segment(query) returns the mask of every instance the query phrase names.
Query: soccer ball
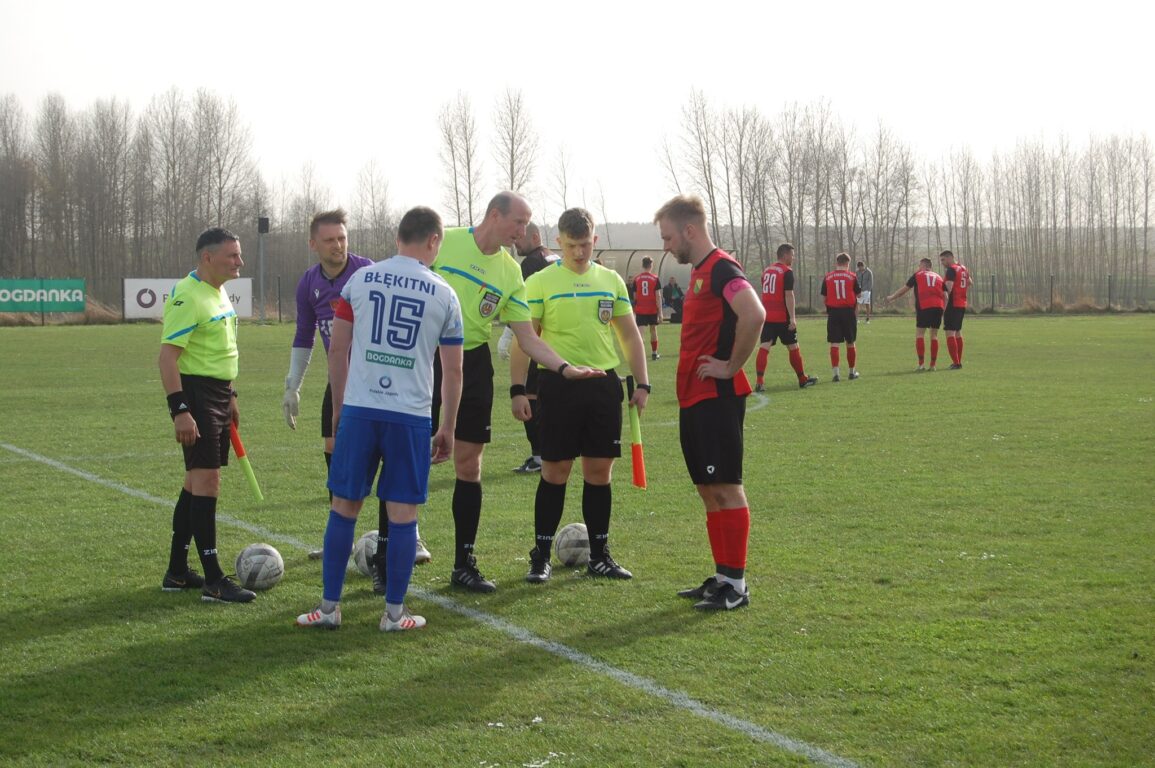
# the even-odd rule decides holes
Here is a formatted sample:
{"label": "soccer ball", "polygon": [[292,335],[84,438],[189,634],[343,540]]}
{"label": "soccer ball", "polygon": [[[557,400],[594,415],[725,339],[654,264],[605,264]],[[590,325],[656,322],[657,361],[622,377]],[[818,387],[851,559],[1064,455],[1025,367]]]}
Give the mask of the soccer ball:
{"label": "soccer ball", "polygon": [[355,542],[352,552],[352,557],[355,567],[362,575],[367,577],[372,575],[372,558],[376,554],[378,530],[374,529],[364,534]]}
{"label": "soccer ball", "polygon": [[280,581],[284,572],[284,564],[281,554],[271,544],[257,543],[245,547],[238,555],[235,562],[236,573],[238,581],[243,588],[254,590],[263,590],[270,589]]}
{"label": "soccer ball", "polygon": [[555,537],[555,547],[556,555],[564,566],[579,566],[584,565],[589,562],[590,552],[588,534],[586,526],[582,523],[572,523],[563,527]]}

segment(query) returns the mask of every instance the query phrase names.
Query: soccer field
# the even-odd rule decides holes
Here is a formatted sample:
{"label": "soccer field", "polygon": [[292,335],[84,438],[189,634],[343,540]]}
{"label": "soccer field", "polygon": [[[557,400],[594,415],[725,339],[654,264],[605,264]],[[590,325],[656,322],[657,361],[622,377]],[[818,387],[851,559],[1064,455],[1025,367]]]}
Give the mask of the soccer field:
{"label": "soccer field", "polygon": [[[249,605],[203,604],[198,595],[161,593],[172,509],[183,473],[156,367],[158,325],[0,328],[0,764],[519,766],[1155,766],[1155,314],[1087,317],[968,317],[965,368],[951,372],[944,343],[936,373],[914,374],[913,318],[881,317],[860,328],[858,381],[831,382],[823,320],[804,318],[798,333],[814,388],[799,391],[782,349],[771,355],[765,394],[750,397],[746,423],[746,484],[752,512],[748,609],[702,616],[674,591],[697,584],[712,571],[702,509],[680,457],[674,384],[678,326],[661,326],[663,359],[650,364],[654,393],[643,419],[649,491],[631,487],[628,449],[614,476],[613,554],[636,578],[614,584],[559,567],[548,585],[525,584],[536,479],[512,473],[528,453],[524,435],[501,396],[494,406],[494,441],[486,452],[478,565],[500,588],[490,596],[452,590],[451,466],[435,466],[420,528],[434,559],[415,571],[409,604],[430,621],[424,631],[384,635],[376,628],[383,606],[365,577],[350,572],[339,632],[298,630],[292,620],[320,599],[320,564],[305,555],[320,543],[327,513],[318,418],[325,374],[319,357],[306,377],[297,431],[283,424],[280,405],[292,326],[241,326],[240,429],[267,501],[256,505],[237,462],[224,471],[217,538],[225,570],[245,544],[267,540],[285,556],[285,580]],[[580,521],[580,480],[572,477],[564,522]],[[375,505],[369,504],[357,533],[377,527]],[[509,375],[496,360],[498,393]]]}

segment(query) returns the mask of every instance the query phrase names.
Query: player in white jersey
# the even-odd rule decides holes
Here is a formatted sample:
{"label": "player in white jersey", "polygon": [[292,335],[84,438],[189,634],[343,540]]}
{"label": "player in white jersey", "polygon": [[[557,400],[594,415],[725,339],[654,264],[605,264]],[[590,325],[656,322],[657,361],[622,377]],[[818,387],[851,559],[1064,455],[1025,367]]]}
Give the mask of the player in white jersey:
{"label": "player in white jersey", "polygon": [[[410,614],[403,602],[413,570],[416,547],[417,506],[427,499],[429,465],[450,458],[461,391],[464,330],[458,297],[445,280],[429,269],[440,248],[444,231],[438,214],[426,207],[408,210],[398,226],[398,255],[356,271],[342,290],[335,312],[329,358],[330,378],[333,389],[336,440],[329,482],[334,497],[324,538],[322,604],[315,610],[297,617],[297,625],[333,629],[342,623],[339,604],[357,517],[377,467],[384,460],[376,494],[386,503],[389,523],[386,563],[386,610],[379,625],[382,632],[424,627],[425,618]],[[432,434],[433,355],[439,347],[443,373],[441,419],[437,434]]]}

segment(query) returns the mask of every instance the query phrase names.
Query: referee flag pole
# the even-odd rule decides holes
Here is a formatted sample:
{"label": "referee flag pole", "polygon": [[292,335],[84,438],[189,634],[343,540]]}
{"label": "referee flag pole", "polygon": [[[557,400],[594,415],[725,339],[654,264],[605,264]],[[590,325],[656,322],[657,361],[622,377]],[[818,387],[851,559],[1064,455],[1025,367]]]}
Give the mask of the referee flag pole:
{"label": "referee flag pole", "polygon": [[230,439],[235,453],[240,462],[249,484],[252,492],[257,502],[263,502],[264,498],[258,483],[253,469],[247,456],[235,423],[230,423]]}
{"label": "referee flag pole", "polygon": [[[634,486],[643,489],[647,488],[646,472],[639,416],[636,405],[631,403],[628,407],[631,437],[632,479]],[[633,376],[627,376],[626,380],[627,386],[627,398],[632,400],[635,386]]]}

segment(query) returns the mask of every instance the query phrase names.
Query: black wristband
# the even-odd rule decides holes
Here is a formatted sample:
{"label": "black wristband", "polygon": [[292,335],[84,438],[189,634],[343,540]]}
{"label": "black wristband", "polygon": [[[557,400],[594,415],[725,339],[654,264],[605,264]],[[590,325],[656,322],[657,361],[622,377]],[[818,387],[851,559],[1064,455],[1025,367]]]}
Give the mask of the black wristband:
{"label": "black wristband", "polygon": [[650,384],[635,384],[636,388],[647,391],[647,393],[652,393],[652,389]]}
{"label": "black wristband", "polygon": [[186,401],[183,390],[167,395],[167,400],[171,418],[175,420],[176,417],[182,413],[189,413],[190,409]]}
{"label": "black wristband", "polygon": [[235,389],[231,388],[230,389],[230,396],[233,398],[237,398],[239,397],[238,393]]}
{"label": "black wristband", "polygon": [[556,372],[557,374],[562,375],[565,369],[569,367],[569,363],[564,361],[559,367]]}
{"label": "black wristband", "polygon": [[509,394],[511,399],[518,396],[527,396],[526,386],[523,384],[512,384],[509,389]]}

